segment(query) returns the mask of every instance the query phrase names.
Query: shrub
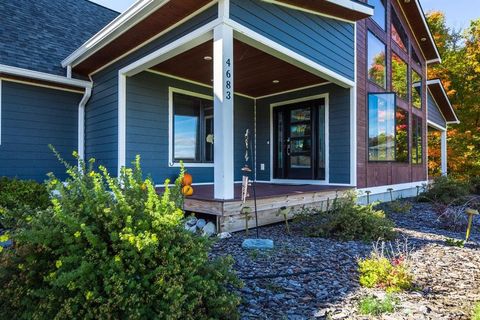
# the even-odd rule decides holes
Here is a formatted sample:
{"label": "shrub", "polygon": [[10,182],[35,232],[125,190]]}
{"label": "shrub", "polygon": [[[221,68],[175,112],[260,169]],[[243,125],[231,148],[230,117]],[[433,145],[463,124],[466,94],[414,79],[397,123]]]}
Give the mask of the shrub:
{"label": "shrub", "polygon": [[346,198],[333,201],[332,209],[326,212],[320,212],[312,223],[306,227],[307,235],[317,237],[331,237],[346,241],[355,240],[371,241],[380,239],[393,239],[396,235],[393,229],[394,223],[386,217],[384,212],[380,210],[375,210],[373,204],[364,206],[358,205],[354,194],[348,194]]}
{"label": "shrub", "polygon": [[52,200],[53,206],[44,210],[31,210],[30,215],[26,217],[22,228],[12,231],[11,236],[15,244],[14,249],[0,252],[0,314],[7,319],[212,319],[237,318],[236,308],[240,300],[231,288],[240,284],[231,271],[231,259],[211,260],[207,257],[211,241],[185,231],[182,226],[183,211],[176,206],[179,200],[172,198],[172,193],[167,186],[162,197],[158,196],[151,180],[143,180],[138,157],[133,169],[123,169],[120,178],[111,178],[105,168],[100,167],[98,172],[93,170],[93,159],[87,169],[84,163],[81,170],[69,166],[67,171],[70,177],[65,185],[52,176],[48,183],[49,191],[57,190],[59,195]]}
{"label": "shrub", "polygon": [[463,248],[465,245],[465,241],[463,240],[458,240],[451,238],[447,238],[445,241],[445,243],[447,246]]}
{"label": "shrub", "polygon": [[473,194],[480,195],[480,176],[475,176],[471,177],[469,182],[470,186],[470,190]]}
{"label": "shrub", "polygon": [[27,180],[12,179],[4,177],[0,177],[0,228],[11,228],[16,226],[17,219],[23,214],[25,208],[31,208],[46,209],[50,204],[50,199],[48,191],[44,184],[41,184],[35,181]]}
{"label": "shrub", "polygon": [[408,242],[402,245],[397,240],[396,251],[390,243],[390,251],[386,250],[383,241],[380,248],[378,244],[374,245],[374,250],[369,258],[359,260],[360,285],[369,288],[378,287],[384,289],[388,292],[397,292],[411,289],[413,285],[413,278],[409,270],[409,259]]}
{"label": "shrub", "polygon": [[437,177],[434,181],[421,196],[421,198],[434,202],[438,203],[447,204],[457,203],[462,201],[469,193],[469,189],[468,184],[447,176],[443,176]]}
{"label": "shrub", "polygon": [[472,320],[480,320],[480,302],[479,304],[478,302],[474,308],[472,318]]}
{"label": "shrub", "polygon": [[379,316],[386,313],[394,313],[395,309],[398,304],[398,299],[396,299],[390,295],[387,295],[384,299],[380,299],[376,297],[371,296],[363,298],[359,301],[358,307],[360,314],[365,315],[370,315]]}
{"label": "shrub", "polygon": [[395,213],[406,214],[410,213],[413,207],[411,203],[407,201],[401,200],[396,200],[388,203],[388,209],[391,211]]}

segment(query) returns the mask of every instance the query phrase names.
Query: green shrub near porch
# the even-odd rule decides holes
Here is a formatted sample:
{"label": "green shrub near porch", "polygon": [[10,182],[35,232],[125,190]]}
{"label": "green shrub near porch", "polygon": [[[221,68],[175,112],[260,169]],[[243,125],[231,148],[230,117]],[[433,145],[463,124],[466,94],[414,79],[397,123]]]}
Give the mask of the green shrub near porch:
{"label": "green shrub near porch", "polygon": [[77,167],[68,167],[70,177],[65,185],[53,177],[48,182],[48,191],[58,190],[59,196],[52,199],[52,206],[46,209],[30,210],[24,215],[18,229],[11,231],[10,237],[14,242],[14,248],[0,252],[0,314],[7,319],[236,319],[239,299],[231,289],[240,284],[231,271],[231,261],[225,259],[212,261],[208,257],[210,241],[187,232],[182,227],[183,212],[176,204],[178,191],[167,189],[162,197],[158,196],[151,180],[143,180],[138,158],[133,169],[124,169],[119,179],[110,177],[105,168],[101,167],[99,172],[93,170],[92,165],[79,171]]}

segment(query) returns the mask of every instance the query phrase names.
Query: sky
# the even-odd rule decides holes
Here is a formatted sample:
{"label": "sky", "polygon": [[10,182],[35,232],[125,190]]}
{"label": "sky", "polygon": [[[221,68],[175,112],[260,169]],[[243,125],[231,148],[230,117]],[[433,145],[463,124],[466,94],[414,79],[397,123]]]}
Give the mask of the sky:
{"label": "sky", "polygon": [[[448,25],[456,29],[468,27],[470,20],[480,18],[480,0],[420,0],[420,1],[425,12],[436,10],[442,11],[446,13]],[[134,0],[90,0],[120,12],[125,11],[131,4],[135,2]]]}

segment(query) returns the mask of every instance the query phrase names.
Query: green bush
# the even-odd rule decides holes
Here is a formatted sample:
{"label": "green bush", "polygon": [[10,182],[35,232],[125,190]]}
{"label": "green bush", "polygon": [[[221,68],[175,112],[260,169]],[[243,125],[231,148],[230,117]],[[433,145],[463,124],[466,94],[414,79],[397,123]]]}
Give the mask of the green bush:
{"label": "green bush", "polygon": [[41,184],[35,181],[12,179],[2,177],[0,180],[0,207],[7,209],[15,209],[21,207],[28,206],[32,208],[46,209],[50,204],[49,194],[44,184]]}
{"label": "green bush", "polygon": [[365,315],[370,315],[379,316],[386,313],[393,313],[398,303],[398,299],[396,299],[390,295],[388,295],[383,299],[381,299],[371,296],[363,298],[359,301],[358,307],[360,314]]}
{"label": "green bush", "polygon": [[472,320],[480,320],[480,303],[478,303],[474,308],[472,318]]}
{"label": "green bush", "polygon": [[93,159],[88,168],[68,167],[68,184],[62,184],[52,176],[48,183],[49,191],[58,190],[59,195],[52,200],[52,207],[42,210],[31,210],[20,229],[13,230],[10,236],[15,245],[13,249],[0,252],[0,313],[4,319],[216,319],[237,318],[236,308],[240,300],[232,289],[240,284],[231,270],[231,258],[212,260],[207,257],[211,244],[208,239],[186,232],[182,226],[183,211],[176,206],[180,199],[172,199],[172,191],[167,188],[162,197],[158,196],[151,180],[143,180],[138,157],[133,169],[124,169],[119,179],[110,177],[105,168],[101,167],[99,172],[93,170]]}
{"label": "green bush", "polygon": [[480,176],[474,176],[472,177],[471,177],[469,182],[470,186],[470,190],[473,194],[478,195],[480,195]]}
{"label": "green bush", "polygon": [[0,227],[11,227],[15,225],[15,221],[18,216],[22,214],[24,208],[28,207],[32,208],[45,209],[50,205],[50,199],[48,191],[44,184],[41,184],[35,181],[12,179],[4,177],[0,177]]}
{"label": "green bush", "polygon": [[386,217],[383,211],[374,209],[374,205],[357,205],[356,196],[352,193],[345,198],[337,199],[333,202],[331,210],[324,212],[320,212],[313,221],[306,226],[307,235],[314,237],[330,237],[346,241],[356,240],[371,241],[382,239],[389,240],[395,238],[396,235],[393,229],[394,223]]}
{"label": "green bush", "polygon": [[450,177],[444,176],[436,177],[434,181],[421,196],[422,199],[436,203],[449,204],[460,202],[469,194],[469,188],[468,184]]}
{"label": "green bush", "polygon": [[359,260],[360,284],[365,287],[370,288],[378,287],[384,289],[388,292],[397,292],[410,289],[412,285],[413,278],[409,272],[407,267],[404,262],[397,259],[394,263],[385,257],[373,255],[369,258]]}
{"label": "green bush", "polygon": [[410,213],[413,207],[411,203],[407,201],[403,200],[395,200],[393,201],[388,203],[388,209],[392,212],[402,214],[406,214]]}

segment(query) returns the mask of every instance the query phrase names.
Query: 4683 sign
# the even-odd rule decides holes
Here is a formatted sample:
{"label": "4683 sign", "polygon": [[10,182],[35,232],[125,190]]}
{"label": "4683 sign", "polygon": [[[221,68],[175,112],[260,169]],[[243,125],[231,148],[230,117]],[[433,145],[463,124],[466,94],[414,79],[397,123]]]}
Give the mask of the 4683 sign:
{"label": "4683 sign", "polygon": [[232,84],[233,80],[232,77],[232,73],[231,66],[232,68],[232,63],[230,58],[229,57],[226,61],[225,76],[225,97],[227,100],[231,100],[233,95],[232,90],[233,85]]}

